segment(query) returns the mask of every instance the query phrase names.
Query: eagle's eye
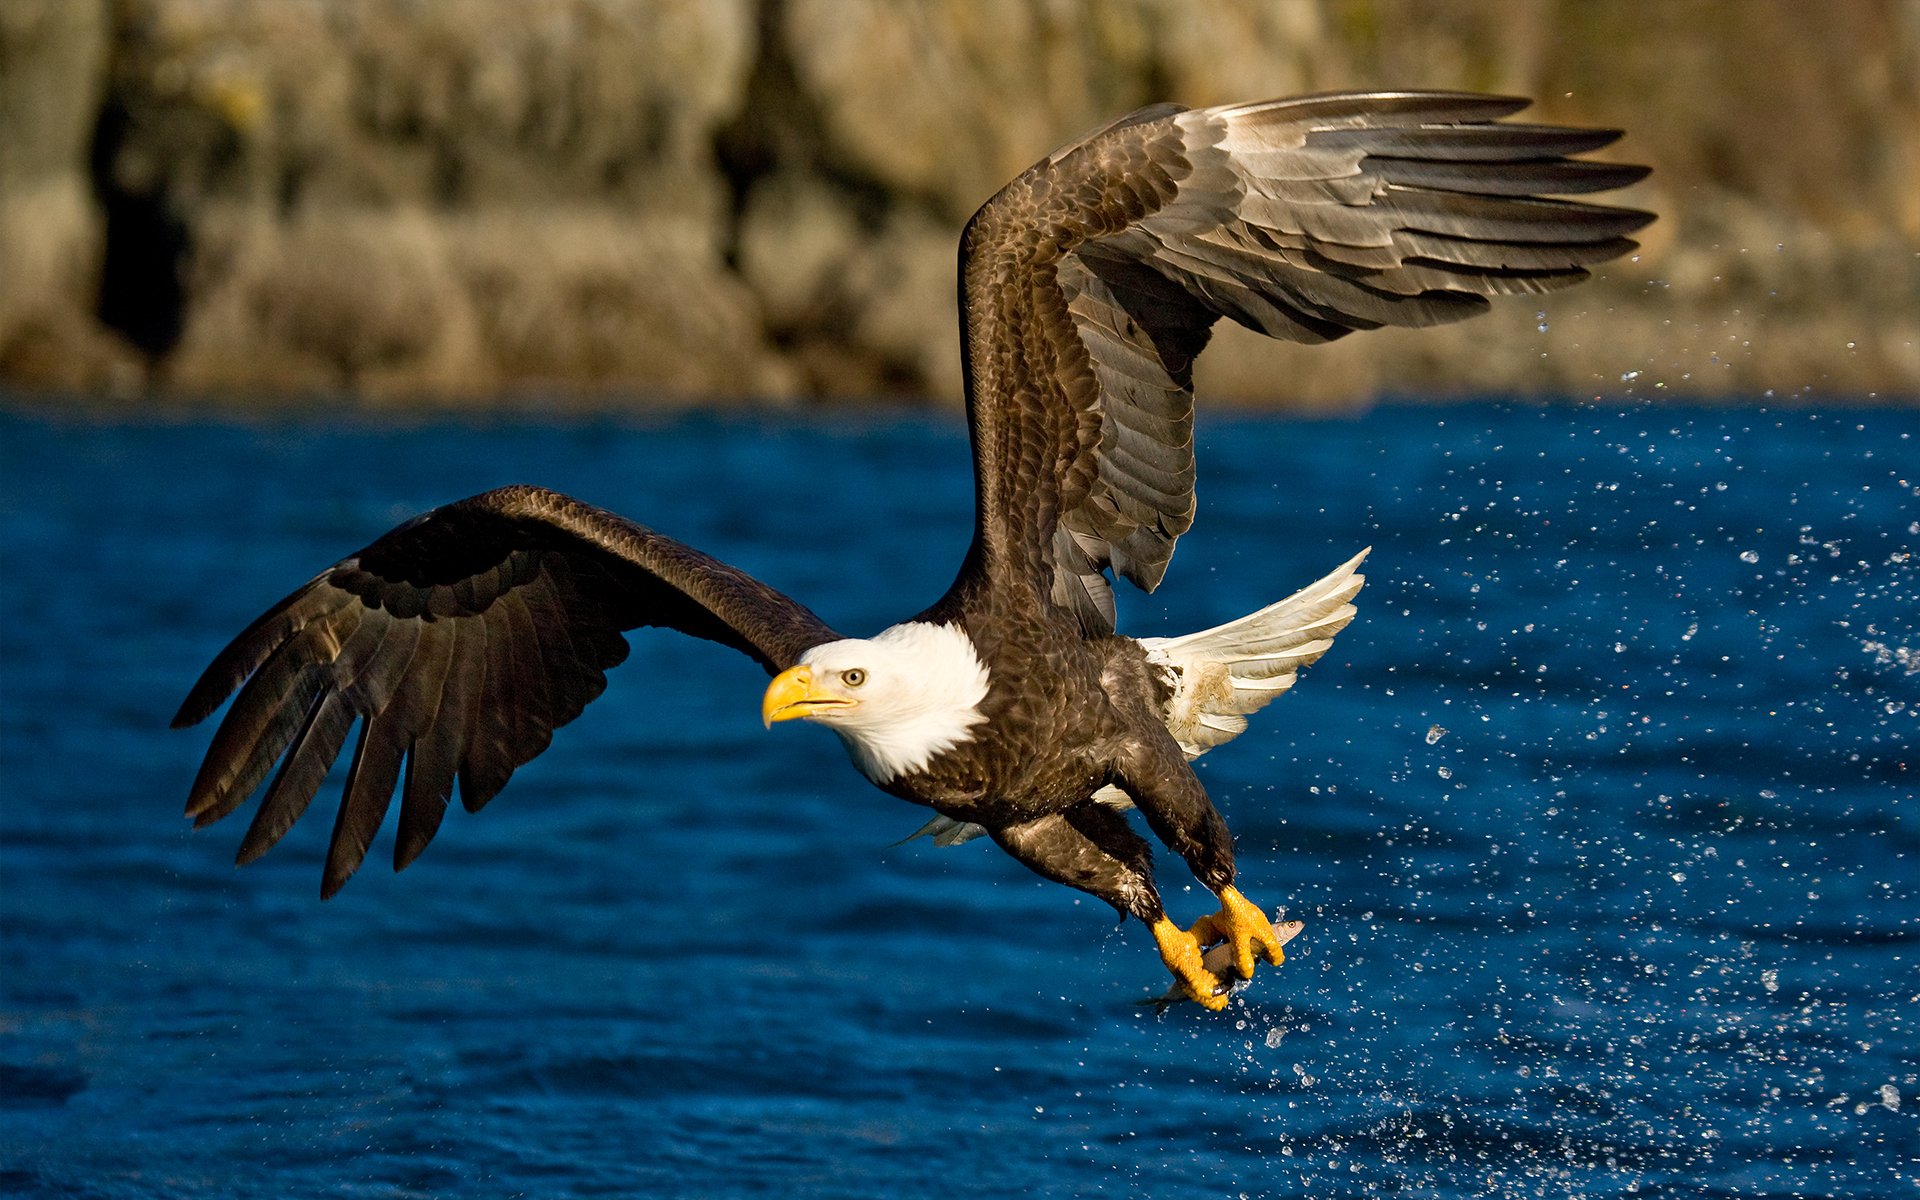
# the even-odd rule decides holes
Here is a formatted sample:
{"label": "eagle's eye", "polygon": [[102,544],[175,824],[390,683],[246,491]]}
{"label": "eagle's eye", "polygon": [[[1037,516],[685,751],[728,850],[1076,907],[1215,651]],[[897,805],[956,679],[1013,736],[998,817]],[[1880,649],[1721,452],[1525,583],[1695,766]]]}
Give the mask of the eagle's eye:
{"label": "eagle's eye", "polygon": [[851,688],[860,687],[866,680],[866,672],[858,667],[842,672],[841,678],[844,685]]}

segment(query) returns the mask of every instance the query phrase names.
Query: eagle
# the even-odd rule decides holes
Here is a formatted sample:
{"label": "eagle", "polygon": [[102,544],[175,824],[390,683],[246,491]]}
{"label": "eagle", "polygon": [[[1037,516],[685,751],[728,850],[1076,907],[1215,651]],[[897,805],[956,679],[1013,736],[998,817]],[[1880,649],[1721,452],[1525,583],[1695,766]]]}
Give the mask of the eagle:
{"label": "eagle", "polygon": [[[1193,363],[1222,316],[1278,340],[1319,344],[1358,330],[1451,323],[1489,309],[1489,296],[1559,290],[1627,251],[1651,213],[1564,198],[1633,184],[1647,169],[1576,157],[1614,142],[1620,131],[1508,122],[1527,100],[1462,93],[1397,91],[1325,95],[1197,109],[1162,103],[1116,119],[1046,156],[986,201],[964,228],[959,251],[960,333],[975,485],[972,539],[950,589],[927,609],[868,637],[846,637],[774,587],[647,526],[539,486],[508,486],[429,510],[326,569],[266,611],[217,655],[179,707],[175,728],[207,719],[238,689],[191,786],[186,811],[198,827],[223,819],[266,784],[237,860],[254,861],[297,822],[358,725],[323,872],[322,898],[333,895],[359,867],[398,792],[394,869],[410,865],[436,835],[453,796],[477,812],[601,692],[636,628],[665,627],[740,650],[772,675],[761,705],[766,725],[803,718],[836,732],[858,771],[880,789],[933,812],[922,831],[944,844],[982,834],[1035,873],[1097,897],[1147,926],[1177,990],[1213,1010],[1263,962],[1282,962],[1281,938],[1261,909],[1237,890],[1233,838],[1189,761],[1244,730],[1248,716],[1291,687],[1354,616],[1362,553],[1289,598],[1234,622],[1183,637],[1134,639],[1116,631],[1115,580],[1154,591],[1195,515]],[[1170,920],[1154,880],[1151,844],[1129,822],[1128,808],[1220,903],[1185,929]]]}

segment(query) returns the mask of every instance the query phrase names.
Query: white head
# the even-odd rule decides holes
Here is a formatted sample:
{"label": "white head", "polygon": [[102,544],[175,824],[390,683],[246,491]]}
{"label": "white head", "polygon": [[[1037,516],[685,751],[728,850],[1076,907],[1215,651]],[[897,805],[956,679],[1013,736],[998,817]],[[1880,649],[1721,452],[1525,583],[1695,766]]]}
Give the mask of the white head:
{"label": "white head", "polygon": [[967,635],[959,626],[909,622],[892,627],[869,639],[845,639],[816,646],[770,684],[762,706],[766,723],[799,717],[825,724],[840,735],[857,767],[878,784],[925,766],[937,754],[972,738],[972,729],[986,719],[979,709],[988,689],[988,672]]}

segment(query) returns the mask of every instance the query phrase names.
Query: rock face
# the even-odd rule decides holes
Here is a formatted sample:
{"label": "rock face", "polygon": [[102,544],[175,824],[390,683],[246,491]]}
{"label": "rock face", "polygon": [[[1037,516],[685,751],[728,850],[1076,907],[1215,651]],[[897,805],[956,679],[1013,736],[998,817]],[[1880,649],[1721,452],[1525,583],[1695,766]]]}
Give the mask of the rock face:
{"label": "rock face", "polygon": [[[558,381],[577,388],[640,387],[693,394],[743,394],[786,388],[786,375],[764,340],[754,299],[723,258],[733,199],[712,155],[716,127],[731,111],[753,57],[752,14],[744,2],[622,5],[556,0],[470,0],[433,6],[357,0],[319,4],[226,0],[127,0],[119,6],[112,74],[96,152],[109,205],[102,316],[141,348],[170,386],[237,393],[345,388],[378,396],[453,397]],[[175,253],[119,254],[121,248],[171,237]]]}
{"label": "rock face", "polygon": [[521,393],[619,404],[669,398],[958,397],[953,258],[960,224],[995,188],[1055,145],[1131,107],[1165,98],[1196,105],[1343,87],[1459,87],[1540,96],[1542,118],[1628,128],[1619,156],[1657,168],[1626,200],[1662,213],[1637,261],[1609,266],[1595,285],[1450,329],[1370,334],[1321,348],[1284,347],[1224,327],[1199,370],[1214,400],[1334,408],[1387,392],[1920,394],[1920,97],[1920,3],[1870,0],[1829,7],[1812,39],[1799,0],[1749,0],[1736,22],[1711,1],[1326,0],[1322,3],[1004,0],[446,0],[5,0],[0,23],[0,387],[217,394],[245,401],[342,389],[377,401],[468,403]]}
{"label": "rock face", "polygon": [[89,147],[104,88],[110,22],[106,2],[27,0],[0,6],[0,378],[55,388],[93,386],[132,368],[130,355],[94,320],[94,293],[101,264],[102,218],[90,189]]}

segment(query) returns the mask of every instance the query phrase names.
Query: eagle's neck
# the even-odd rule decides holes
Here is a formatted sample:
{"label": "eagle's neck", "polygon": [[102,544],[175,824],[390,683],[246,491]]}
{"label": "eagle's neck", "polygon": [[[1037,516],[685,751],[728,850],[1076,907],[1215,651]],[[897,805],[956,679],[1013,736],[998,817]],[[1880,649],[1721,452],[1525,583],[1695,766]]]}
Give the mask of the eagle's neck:
{"label": "eagle's neck", "polygon": [[883,784],[925,768],[936,755],[972,740],[975,728],[987,719],[980,708],[989,688],[989,672],[970,638],[959,625],[910,621],[891,627],[870,640],[886,647],[906,667],[899,689],[890,689],[885,705],[873,704],[856,718],[834,724],[856,766],[874,783]]}

